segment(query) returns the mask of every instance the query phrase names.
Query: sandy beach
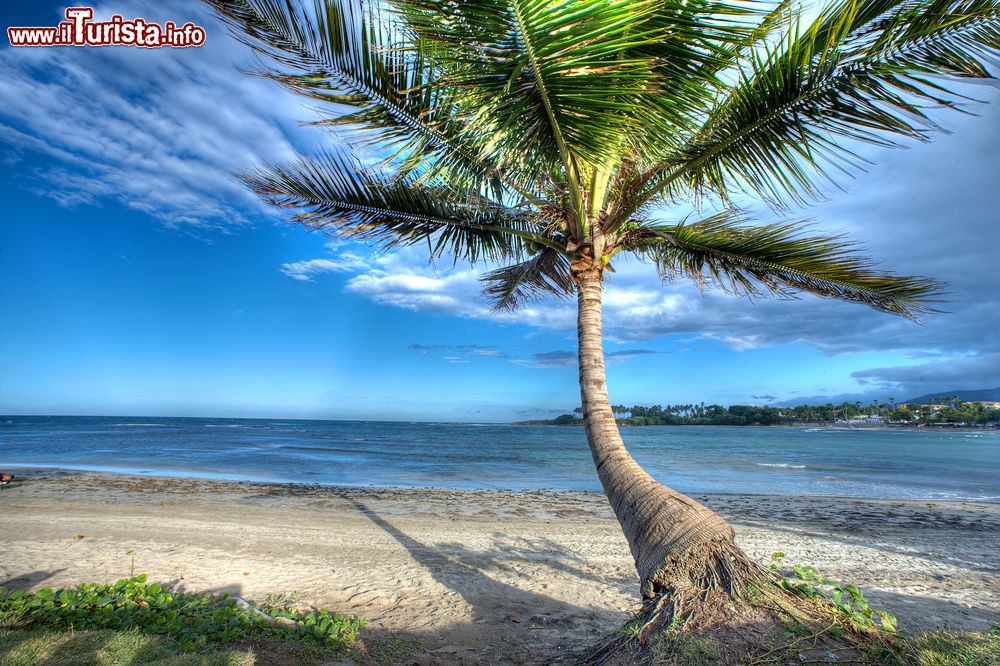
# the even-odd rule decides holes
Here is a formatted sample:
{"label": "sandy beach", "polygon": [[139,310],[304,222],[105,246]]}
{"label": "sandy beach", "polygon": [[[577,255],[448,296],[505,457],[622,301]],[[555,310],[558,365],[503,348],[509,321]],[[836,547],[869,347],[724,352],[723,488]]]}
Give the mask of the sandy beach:
{"label": "sandy beach", "polygon": [[[269,594],[295,594],[299,604],[355,613],[370,619],[366,639],[376,642],[400,638],[421,644],[405,663],[544,664],[570,649],[578,649],[618,627],[639,604],[638,588],[628,548],[602,494],[584,493],[356,489],[51,472],[33,472],[0,491],[0,586],[33,588],[66,586],[83,581],[110,581],[130,574],[130,549],[135,551],[135,570],[185,590],[229,592],[259,601]],[[994,504],[873,501],[811,497],[725,496],[697,497],[735,524],[740,545],[764,563],[776,549],[787,553],[787,563],[811,565],[830,578],[858,583],[876,606],[896,613],[903,630],[915,631],[940,626],[979,631],[1000,611],[1000,506]]]}

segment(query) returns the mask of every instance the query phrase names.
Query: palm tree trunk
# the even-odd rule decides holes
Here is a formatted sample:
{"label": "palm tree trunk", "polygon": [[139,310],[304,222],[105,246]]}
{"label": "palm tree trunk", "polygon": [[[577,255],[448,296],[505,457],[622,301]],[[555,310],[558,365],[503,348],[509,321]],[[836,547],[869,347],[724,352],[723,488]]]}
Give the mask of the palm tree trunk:
{"label": "palm tree trunk", "polygon": [[574,267],[574,278],[578,292],[579,373],[584,423],[594,462],[605,492],[626,536],[639,574],[642,595],[648,599],[666,593],[686,595],[690,592],[721,589],[732,594],[742,572],[756,567],[735,545],[733,528],[715,513],[694,500],[655,481],[637,464],[624,447],[610,404],[606,386],[605,363],[602,342],[602,275],[599,269]]}

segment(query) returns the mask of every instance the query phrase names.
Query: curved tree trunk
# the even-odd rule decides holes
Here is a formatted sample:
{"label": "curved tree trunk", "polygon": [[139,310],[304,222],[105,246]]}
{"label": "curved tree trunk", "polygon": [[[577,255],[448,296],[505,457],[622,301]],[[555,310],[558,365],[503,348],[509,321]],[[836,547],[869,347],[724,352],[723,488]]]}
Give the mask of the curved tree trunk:
{"label": "curved tree trunk", "polygon": [[665,593],[687,597],[695,591],[721,590],[730,594],[739,593],[740,574],[756,567],[734,543],[734,530],[720,516],[692,499],[657,482],[636,463],[624,447],[608,397],[602,341],[602,275],[599,269],[574,267],[573,277],[578,289],[578,310],[579,372],[584,423],[594,462],[605,492],[627,538],[639,576],[643,598],[649,599]]}

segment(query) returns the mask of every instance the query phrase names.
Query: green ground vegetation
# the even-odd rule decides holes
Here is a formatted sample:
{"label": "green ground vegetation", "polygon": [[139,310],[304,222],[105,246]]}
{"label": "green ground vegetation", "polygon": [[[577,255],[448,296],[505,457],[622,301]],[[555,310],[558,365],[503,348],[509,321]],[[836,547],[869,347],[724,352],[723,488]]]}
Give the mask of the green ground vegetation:
{"label": "green ground vegetation", "polygon": [[177,653],[175,647],[167,638],[143,633],[136,629],[117,631],[108,630],[90,631],[24,630],[0,630],[0,664],[7,666],[129,666],[143,664],[159,666],[252,666],[255,657],[250,651],[232,650],[208,653]]}
{"label": "green ground vegetation", "polygon": [[186,652],[225,645],[238,641],[272,641],[309,643],[332,648],[347,648],[354,642],[365,621],[361,618],[318,610],[300,611],[287,604],[276,605],[244,606],[228,595],[194,594],[170,590],[157,583],[148,583],[145,574],[123,579],[111,584],[81,584],[75,587],[55,590],[45,588],[36,592],[0,590],[0,630],[127,630],[162,636],[176,652]]}
{"label": "green ground vegetation", "polygon": [[[362,663],[394,664],[407,662],[423,648],[418,642],[397,640],[384,645],[353,645],[363,620],[320,612],[296,612],[290,595],[269,596],[262,608],[271,616],[285,617],[295,623],[279,627],[256,622],[253,611],[238,605],[231,597],[167,592],[155,583],[147,584],[144,576],[135,576],[110,585],[82,585],[66,590],[0,593],[0,666],[254,666],[258,655],[278,654],[291,663],[314,664],[334,658],[349,658]],[[862,652],[869,663],[929,666],[997,666],[1000,662],[1000,619],[986,632],[956,632],[942,629],[915,636],[895,633],[895,617],[883,611],[872,610],[858,587],[829,581],[808,567],[784,565],[782,553],[775,553],[770,569],[782,573],[780,584],[820,603],[834,604],[840,632],[853,627],[881,637]],[[651,655],[669,652],[678,663],[693,666],[719,663],[726,646],[704,639],[688,639],[675,649],[669,648],[682,635],[676,621],[646,643]],[[794,645],[817,637],[806,626],[788,633]],[[618,631],[620,636],[634,638],[641,623],[638,617]],[[161,619],[172,618],[191,631],[167,625]],[[328,617],[337,627],[321,622]],[[321,618],[318,625],[309,618]]]}
{"label": "green ground vegetation", "polygon": [[955,632],[947,630],[939,630],[927,633],[908,641],[911,653],[920,666],[997,666],[1000,662],[1000,627],[995,625],[991,632]]}

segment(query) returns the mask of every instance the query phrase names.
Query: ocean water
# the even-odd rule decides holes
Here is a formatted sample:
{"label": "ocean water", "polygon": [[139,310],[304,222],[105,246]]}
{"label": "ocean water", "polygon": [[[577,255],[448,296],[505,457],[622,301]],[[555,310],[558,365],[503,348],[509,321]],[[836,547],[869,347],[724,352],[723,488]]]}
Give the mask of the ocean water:
{"label": "ocean water", "polygon": [[[582,428],[430,423],[123,417],[46,417],[0,416],[0,469],[38,467],[275,482],[300,482],[350,486],[506,489],[600,490]],[[1000,431],[960,432],[840,429],[836,428],[678,427],[625,427],[622,434],[631,453],[655,478],[685,493],[744,493],[1000,502]]]}

